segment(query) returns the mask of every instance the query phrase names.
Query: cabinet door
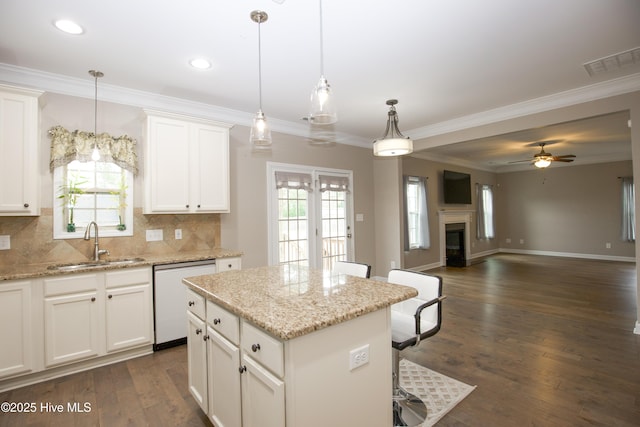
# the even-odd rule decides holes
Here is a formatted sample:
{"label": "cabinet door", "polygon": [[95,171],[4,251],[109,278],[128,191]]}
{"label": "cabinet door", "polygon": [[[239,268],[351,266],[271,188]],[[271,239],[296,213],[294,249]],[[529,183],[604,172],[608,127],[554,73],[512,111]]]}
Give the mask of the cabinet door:
{"label": "cabinet door", "polygon": [[208,376],[209,415],[214,425],[218,427],[242,427],[240,375],[239,369],[240,363],[240,350],[210,327],[208,327],[207,332],[209,339],[207,340]]}
{"label": "cabinet door", "polygon": [[32,337],[31,308],[31,281],[22,281],[0,285],[0,343],[2,343],[2,351],[0,351],[0,378],[16,374],[25,373],[32,370]]}
{"label": "cabinet door", "polygon": [[189,125],[181,121],[159,117],[148,117],[147,130],[145,173],[145,213],[189,212],[190,208],[189,193]]}
{"label": "cabinet door", "polygon": [[97,300],[97,292],[93,291],[84,293],[45,298],[45,366],[53,366],[65,363],[97,356],[99,351],[99,304]]}
{"label": "cabinet door", "polygon": [[38,120],[38,105],[36,96],[3,91],[0,86],[0,154],[0,215],[20,216],[25,215],[39,215],[39,181],[37,140]]}
{"label": "cabinet door", "polygon": [[274,376],[247,355],[243,354],[242,359],[242,364],[246,369],[242,376],[242,407],[243,427],[285,427],[285,407],[284,382]]}
{"label": "cabinet door", "polygon": [[207,380],[207,367],[206,342],[204,338],[206,335],[206,328],[204,320],[200,319],[191,312],[187,312],[188,324],[187,346],[188,360],[188,387],[190,392],[205,413],[208,413]]}
{"label": "cabinet door", "polygon": [[229,164],[228,141],[228,129],[198,124],[194,124],[192,128],[191,153],[192,157],[191,166],[192,177],[191,182],[191,202],[194,206],[196,212],[229,212]]}
{"label": "cabinet door", "polygon": [[107,289],[106,312],[106,338],[107,352],[115,351],[152,343],[153,337],[151,306],[151,288],[149,284]]}

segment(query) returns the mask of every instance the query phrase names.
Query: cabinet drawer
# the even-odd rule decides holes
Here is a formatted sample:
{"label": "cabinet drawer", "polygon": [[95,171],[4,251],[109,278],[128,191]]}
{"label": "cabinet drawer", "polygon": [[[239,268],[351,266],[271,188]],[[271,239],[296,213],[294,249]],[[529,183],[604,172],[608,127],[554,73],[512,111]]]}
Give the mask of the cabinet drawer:
{"label": "cabinet drawer", "polygon": [[54,278],[44,280],[44,296],[50,296],[89,291],[97,290],[98,284],[97,274],[81,274],[79,275],[73,275]]}
{"label": "cabinet drawer", "polygon": [[187,310],[191,312],[195,315],[204,320],[205,318],[205,312],[206,308],[205,303],[205,298],[187,287],[186,298],[186,304]]}
{"label": "cabinet drawer", "polygon": [[218,273],[231,270],[241,270],[241,258],[237,257],[233,257],[231,258],[220,258],[216,260],[217,270]]}
{"label": "cabinet drawer", "polygon": [[111,272],[107,272],[105,282],[107,288],[143,284],[151,283],[151,267],[146,268],[129,268]]}
{"label": "cabinet drawer", "polygon": [[239,319],[237,316],[216,304],[207,300],[206,303],[206,309],[207,323],[214,329],[234,344],[239,345]]}
{"label": "cabinet drawer", "polygon": [[244,321],[242,321],[242,327],[241,346],[245,354],[257,361],[278,376],[282,378],[284,376],[283,353],[283,343],[269,335],[260,329]]}

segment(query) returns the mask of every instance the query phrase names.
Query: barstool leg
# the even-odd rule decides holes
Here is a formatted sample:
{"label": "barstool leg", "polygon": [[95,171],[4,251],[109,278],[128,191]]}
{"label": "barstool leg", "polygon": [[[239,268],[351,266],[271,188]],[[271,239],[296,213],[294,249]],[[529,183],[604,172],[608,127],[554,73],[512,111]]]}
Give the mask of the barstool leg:
{"label": "barstool leg", "polygon": [[399,350],[392,348],[393,377],[392,381],[393,393],[392,391],[394,427],[399,426],[405,426],[416,427],[421,425],[427,417],[427,409],[425,404],[416,396],[408,392],[399,385],[400,361]]}

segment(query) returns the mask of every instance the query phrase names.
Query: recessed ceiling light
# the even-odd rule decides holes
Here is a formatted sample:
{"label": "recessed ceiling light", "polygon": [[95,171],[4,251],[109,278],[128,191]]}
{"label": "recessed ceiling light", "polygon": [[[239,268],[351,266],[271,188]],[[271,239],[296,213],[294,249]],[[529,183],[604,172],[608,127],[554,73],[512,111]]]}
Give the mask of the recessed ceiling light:
{"label": "recessed ceiling light", "polygon": [[61,19],[62,20],[57,20],[53,23],[58,29],[66,33],[76,35],[82,34],[84,31],[81,26],[74,22],[69,20]]}
{"label": "recessed ceiling light", "polygon": [[203,58],[197,58],[193,59],[189,62],[192,67],[199,69],[207,69],[211,67],[211,63],[207,60]]}

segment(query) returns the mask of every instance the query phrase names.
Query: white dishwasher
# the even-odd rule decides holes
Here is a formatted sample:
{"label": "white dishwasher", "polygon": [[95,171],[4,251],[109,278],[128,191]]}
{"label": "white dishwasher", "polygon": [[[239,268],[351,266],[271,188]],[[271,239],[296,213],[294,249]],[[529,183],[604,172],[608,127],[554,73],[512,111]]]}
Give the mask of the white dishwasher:
{"label": "white dishwasher", "polygon": [[216,272],[215,260],[208,260],[158,265],[154,265],[154,312],[155,342],[153,347],[155,351],[179,345],[186,343],[187,329],[186,287],[182,282],[183,278],[217,273]]}

